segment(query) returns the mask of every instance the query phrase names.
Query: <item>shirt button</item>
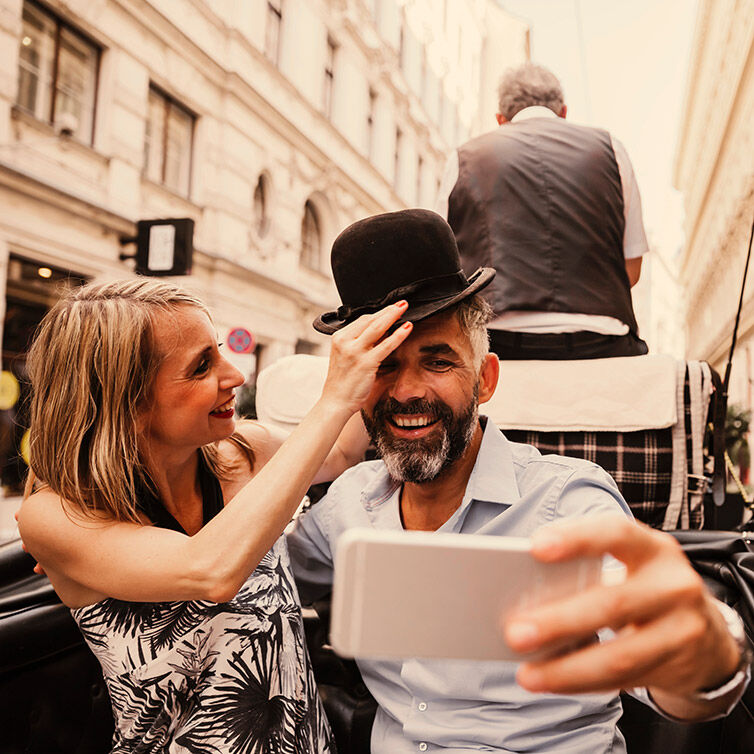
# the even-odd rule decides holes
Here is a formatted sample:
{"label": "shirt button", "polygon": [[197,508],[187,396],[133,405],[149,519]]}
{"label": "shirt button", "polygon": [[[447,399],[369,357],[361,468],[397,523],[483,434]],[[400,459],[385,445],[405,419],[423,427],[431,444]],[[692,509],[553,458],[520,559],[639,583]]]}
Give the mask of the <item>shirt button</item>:
{"label": "shirt button", "polygon": [[419,751],[423,752],[427,751],[428,747],[428,745],[424,742],[420,742],[418,747]]}
{"label": "shirt button", "polygon": [[420,702],[418,705],[418,710],[424,712],[422,711],[426,711],[427,707],[427,704],[424,702]]}

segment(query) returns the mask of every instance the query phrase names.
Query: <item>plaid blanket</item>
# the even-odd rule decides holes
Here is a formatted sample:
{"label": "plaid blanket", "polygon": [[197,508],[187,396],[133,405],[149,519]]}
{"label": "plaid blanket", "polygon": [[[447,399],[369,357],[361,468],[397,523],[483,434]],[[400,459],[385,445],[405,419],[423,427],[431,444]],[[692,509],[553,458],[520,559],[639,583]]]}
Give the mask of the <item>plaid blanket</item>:
{"label": "plaid blanket", "polygon": [[[610,473],[631,509],[635,518],[655,528],[663,528],[671,491],[673,456],[672,432],[672,428],[619,432],[602,431],[598,432],[574,431],[545,432],[522,430],[503,430],[508,440],[535,445],[541,452],[581,458],[594,462]],[[688,367],[684,385],[684,423],[686,435],[686,457],[690,478],[688,494],[689,528],[698,529],[703,526],[703,510],[697,490],[699,485],[691,481],[693,448],[692,419]],[[706,469],[712,461],[708,451],[709,438],[706,438],[703,450]]]}

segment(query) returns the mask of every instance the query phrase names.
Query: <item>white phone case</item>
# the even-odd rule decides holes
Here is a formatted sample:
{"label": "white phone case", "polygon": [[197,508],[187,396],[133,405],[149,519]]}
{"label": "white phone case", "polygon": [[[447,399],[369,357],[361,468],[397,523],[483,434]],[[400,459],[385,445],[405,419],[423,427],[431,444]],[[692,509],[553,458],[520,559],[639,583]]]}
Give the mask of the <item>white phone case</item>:
{"label": "white phone case", "polygon": [[536,653],[524,656],[513,652],[502,637],[502,622],[513,610],[563,597],[600,582],[602,559],[588,558],[557,564],[543,564],[531,557],[529,540],[521,538],[427,532],[374,531],[369,529],[352,529],[339,538],[336,555],[332,606],[331,643],[339,654],[352,657],[389,658],[417,657],[515,661],[536,658]]}

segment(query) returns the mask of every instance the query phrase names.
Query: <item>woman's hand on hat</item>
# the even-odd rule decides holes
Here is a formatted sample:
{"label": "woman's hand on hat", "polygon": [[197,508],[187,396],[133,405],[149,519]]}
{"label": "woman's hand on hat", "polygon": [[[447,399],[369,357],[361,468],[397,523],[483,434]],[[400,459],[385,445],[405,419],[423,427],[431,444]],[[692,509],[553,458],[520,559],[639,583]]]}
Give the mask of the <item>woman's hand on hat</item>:
{"label": "woman's hand on hat", "polygon": [[333,401],[351,414],[360,409],[370,393],[379,364],[407,338],[413,326],[408,321],[389,333],[390,329],[407,310],[409,304],[405,301],[399,301],[373,314],[363,315],[333,335],[328,373],[323,390],[323,398]]}

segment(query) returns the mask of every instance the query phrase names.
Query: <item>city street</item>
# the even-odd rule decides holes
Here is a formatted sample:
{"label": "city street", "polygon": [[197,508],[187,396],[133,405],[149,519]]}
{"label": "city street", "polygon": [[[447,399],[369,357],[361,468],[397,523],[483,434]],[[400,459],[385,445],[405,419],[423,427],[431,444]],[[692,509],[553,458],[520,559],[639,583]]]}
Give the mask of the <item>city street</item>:
{"label": "city street", "polygon": [[[754,490],[750,469],[754,396],[754,271],[747,267],[754,230],[754,0],[0,0],[0,706],[0,754],[207,753],[583,752],[587,754],[750,754],[754,749],[751,602]],[[386,529],[351,540],[353,565],[337,574],[342,533]],[[358,648],[356,665],[329,635],[330,614]],[[419,549],[390,551],[408,532]]]}

